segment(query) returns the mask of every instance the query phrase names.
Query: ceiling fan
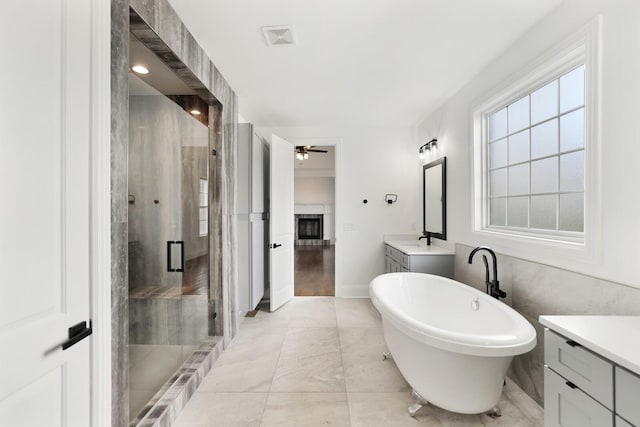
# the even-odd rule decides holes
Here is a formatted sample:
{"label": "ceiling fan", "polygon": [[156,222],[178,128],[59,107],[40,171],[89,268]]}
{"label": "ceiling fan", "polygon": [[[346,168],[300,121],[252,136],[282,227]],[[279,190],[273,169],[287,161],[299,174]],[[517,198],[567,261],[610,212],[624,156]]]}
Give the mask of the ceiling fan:
{"label": "ceiling fan", "polygon": [[310,146],[297,146],[295,147],[296,157],[300,160],[308,159],[309,157],[309,152],[326,153],[329,151],[325,150],[314,149],[315,146],[308,145]]}

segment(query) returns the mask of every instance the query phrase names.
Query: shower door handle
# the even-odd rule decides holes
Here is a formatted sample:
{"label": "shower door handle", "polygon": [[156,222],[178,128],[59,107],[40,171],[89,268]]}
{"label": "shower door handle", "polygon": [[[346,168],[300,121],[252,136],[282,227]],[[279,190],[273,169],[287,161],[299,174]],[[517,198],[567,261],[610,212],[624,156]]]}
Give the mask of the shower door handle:
{"label": "shower door handle", "polygon": [[[183,272],[184,270],[185,259],[184,254],[184,241],[167,241],[167,271],[172,272]],[[173,268],[173,249],[174,245],[180,245],[180,266],[177,268]]]}

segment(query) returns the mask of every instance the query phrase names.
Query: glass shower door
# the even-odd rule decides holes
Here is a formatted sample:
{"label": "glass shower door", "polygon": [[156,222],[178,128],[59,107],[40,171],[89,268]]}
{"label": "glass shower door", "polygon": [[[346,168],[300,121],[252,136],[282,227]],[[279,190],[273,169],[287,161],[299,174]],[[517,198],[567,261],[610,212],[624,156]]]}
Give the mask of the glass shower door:
{"label": "glass shower door", "polygon": [[208,235],[201,232],[202,201],[200,191],[201,179],[208,179],[208,128],[185,111],[182,107],[132,74],[130,78],[129,187],[129,298],[130,414],[132,419],[139,414],[203,339],[208,336]]}

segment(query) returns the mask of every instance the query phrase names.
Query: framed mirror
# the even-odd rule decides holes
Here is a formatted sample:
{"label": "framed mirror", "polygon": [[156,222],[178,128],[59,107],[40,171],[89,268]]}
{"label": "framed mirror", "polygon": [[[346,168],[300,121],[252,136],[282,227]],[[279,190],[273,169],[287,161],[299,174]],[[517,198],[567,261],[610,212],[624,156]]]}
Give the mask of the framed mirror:
{"label": "framed mirror", "polygon": [[446,156],[423,166],[423,235],[440,239],[446,240]]}

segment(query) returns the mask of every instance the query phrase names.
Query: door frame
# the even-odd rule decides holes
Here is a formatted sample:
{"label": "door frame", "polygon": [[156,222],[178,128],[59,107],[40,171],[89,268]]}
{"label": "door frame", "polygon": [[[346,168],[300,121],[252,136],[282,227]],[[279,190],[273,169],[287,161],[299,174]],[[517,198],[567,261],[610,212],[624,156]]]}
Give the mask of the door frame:
{"label": "door frame", "polygon": [[91,273],[90,280],[90,313],[93,325],[90,355],[91,361],[90,383],[91,391],[91,426],[96,427],[110,427],[112,410],[111,353],[112,349],[111,332],[111,197],[111,70],[111,0],[92,0],[91,11],[91,121],[90,148],[91,152],[90,167],[90,269]]}
{"label": "door frame", "polygon": [[[295,146],[303,145],[304,146],[310,145],[319,146],[333,146],[335,150],[335,158],[334,207],[334,211],[335,254],[335,260],[341,259],[341,245],[343,226],[342,193],[342,138],[336,137],[310,137],[290,138],[284,137]],[[335,297],[350,297],[344,293],[342,279],[342,274],[340,262],[335,262],[334,277],[334,291]],[[286,136],[286,131],[282,133]]]}

